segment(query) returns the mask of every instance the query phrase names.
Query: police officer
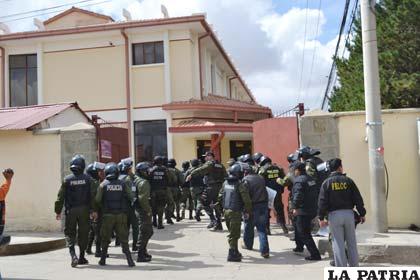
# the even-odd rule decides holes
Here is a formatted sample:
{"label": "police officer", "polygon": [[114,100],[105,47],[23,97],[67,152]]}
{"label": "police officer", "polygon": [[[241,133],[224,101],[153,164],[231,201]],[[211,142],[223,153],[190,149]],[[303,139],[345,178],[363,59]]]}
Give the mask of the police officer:
{"label": "police officer", "polygon": [[231,158],[226,162],[228,166],[229,167],[233,166],[236,162],[237,161],[233,158]]}
{"label": "police officer", "polygon": [[310,256],[306,257],[305,259],[310,261],[321,260],[320,254],[311,235],[311,226],[312,220],[317,216],[317,200],[319,192],[319,186],[316,179],[306,174],[305,163],[300,162],[296,162],[293,167],[295,175],[292,197],[292,207],[294,216],[296,216],[296,222],[295,235],[296,247],[293,251],[297,253],[302,253],[305,245],[310,253]]}
{"label": "police officer", "polygon": [[106,260],[108,251],[109,241],[111,237],[113,229],[115,229],[116,234],[120,241],[123,253],[125,254],[127,260],[128,266],[132,267],[135,266],[129,249],[128,240],[127,214],[129,205],[133,203],[134,198],[131,189],[127,183],[119,179],[119,170],[117,164],[113,163],[108,163],[105,168],[105,179],[101,184],[98,190],[95,200],[95,208],[96,210],[95,217],[97,217],[97,211],[101,210],[103,214],[101,232],[101,257],[98,265],[106,265]]}
{"label": "police officer", "polygon": [[168,177],[168,183],[166,187],[166,202],[165,211],[164,209],[166,219],[166,223],[171,225],[174,224],[171,218],[175,218],[174,213],[175,208],[176,208],[175,204],[175,200],[172,189],[177,182],[177,178],[176,173],[168,168],[168,158],[164,156],[162,156],[163,162],[163,166],[167,169]]}
{"label": "police officer", "polygon": [[229,174],[220,191],[218,201],[218,205],[223,206],[225,220],[229,233],[228,237],[229,249],[227,261],[232,262],[241,262],[242,256],[238,249],[238,241],[240,237],[241,225],[241,220],[243,212],[245,220],[249,219],[252,212],[252,203],[247,189],[241,181],[243,174],[242,168],[238,163],[229,168]]}
{"label": "police officer", "polygon": [[[175,159],[172,158],[168,160],[168,171],[170,172],[173,179],[169,187],[173,198],[173,201],[172,208],[168,209],[168,213],[166,215],[167,219],[174,215],[173,214],[174,210],[176,211],[176,220],[177,222],[181,221],[180,211],[181,205],[182,194],[181,189],[184,182],[184,179],[181,171],[175,167],[177,164]],[[182,216],[185,216],[185,207],[184,210],[184,215]]]}
{"label": "police officer", "polygon": [[221,212],[216,208],[214,212],[210,205],[215,204],[217,201],[218,194],[223,184],[224,179],[227,175],[226,170],[222,164],[218,163],[215,159],[214,152],[208,151],[205,155],[206,163],[202,166],[192,171],[190,175],[186,178],[189,182],[192,178],[205,176],[206,186],[205,192],[207,197],[205,205],[205,209],[211,220],[208,226],[209,229],[213,228],[215,230],[223,230],[221,219]]}
{"label": "police officer", "polygon": [[252,159],[253,159],[255,163],[256,169],[255,173],[258,174],[259,172],[261,158],[263,155],[262,153],[258,152],[257,152],[252,155]]}
{"label": "police officer", "polygon": [[267,206],[268,202],[268,194],[265,185],[265,180],[259,175],[254,173],[254,171],[250,165],[243,165],[242,168],[244,173],[244,177],[242,181],[249,193],[250,198],[252,202],[252,214],[249,220],[245,220],[245,225],[243,237],[245,249],[252,250],[254,241],[254,228],[256,226],[259,237],[261,257],[269,258],[269,247],[267,235],[268,210]]}
{"label": "police officer", "polygon": [[[91,219],[90,222],[90,229],[87,249],[86,252],[88,254],[92,254],[92,245],[95,240],[95,257],[100,257],[100,246],[101,248],[100,230],[102,221],[101,218],[101,214],[99,211],[97,220]],[[99,162],[95,162],[88,165],[86,169],[86,174],[91,177],[94,186],[95,192],[95,197],[100,184],[101,178],[99,173],[103,171],[105,164]]]}
{"label": "police officer", "polygon": [[317,179],[319,184],[323,184],[321,183],[326,179],[327,175],[322,172],[318,172],[316,167],[324,161],[320,158],[316,156],[321,154],[320,150],[313,149],[307,146],[302,146],[298,151],[298,155],[301,161],[305,163],[306,167],[306,171],[308,175]]}
{"label": "police officer", "polygon": [[255,162],[250,154],[247,154],[243,156],[242,161],[242,162],[247,164],[252,168],[254,173],[257,173],[259,170],[258,166],[256,166]]}
{"label": "police officer", "polygon": [[185,219],[185,211],[188,204],[189,216],[189,220],[193,220],[193,213],[194,207],[190,190],[190,182],[185,182],[185,178],[189,175],[190,163],[189,161],[184,161],[182,164],[182,175],[183,179],[181,200],[181,219]]}
{"label": "police officer", "polygon": [[[192,198],[195,211],[195,218],[198,222],[201,221],[201,212],[204,208],[204,206],[203,201],[201,197],[203,192],[205,188],[204,180],[204,176],[193,176],[189,182],[190,184],[190,191]],[[186,177],[188,177],[191,172],[192,172],[200,166],[200,161],[197,159],[192,159],[191,162],[191,167],[189,171],[187,172]]]}
{"label": "police officer", "polygon": [[[56,220],[61,220],[61,214],[64,204],[65,212],[65,220],[64,231],[71,258],[71,266],[75,267],[79,264],[88,264],[88,262],[85,258],[85,252],[88,244],[89,224],[89,218],[95,192],[95,187],[90,177],[84,173],[85,165],[85,159],[80,155],[75,155],[70,162],[70,169],[72,174],[65,177],[61,185],[55,205]],[[75,251],[76,237],[78,238],[77,243],[81,252],[78,259],[75,252]]]}
{"label": "police officer", "polygon": [[[330,230],[332,237],[335,265],[339,267],[344,267],[348,266],[355,267],[359,265],[359,261],[355,231],[355,217],[353,210],[356,206],[360,222],[364,224],[365,220],[366,211],[362,197],[359,190],[353,180],[344,174],[341,159],[336,158],[329,161],[329,167],[332,172],[322,185],[319,197],[318,208],[318,213],[321,227],[329,225]],[[348,253],[348,258],[345,249],[345,245],[347,245]],[[328,216],[328,222],[324,219]]]}
{"label": "police officer", "polygon": [[137,190],[137,204],[136,204],[139,217],[140,231],[137,245],[138,249],[137,262],[147,262],[151,261],[152,257],[147,251],[147,245],[149,241],[153,234],[152,217],[152,211],[150,203],[150,198],[151,188],[150,184],[148,180],[148,171],[150,167],[149,163],[145,162],[141,162],[136,165],[136,174],[134,180],[134,184]]}
{"label": "police officer", "polygon": [[151,196],[152,215],[153,221],[153,225],[159,229],[163,229],[163,215],[167,201],[168,185],[169,177],[167,168],[163,165],[164,163],[162,156],[155,156],[153,162],[153,166],[149,172],[150,174]]}
{"label": "police officer", "polygon": [[[137,193],[137,189],[134,185],[133,161],[133,160],[130,158],[122,159],[118,166],[120,174],[118,179],[126,183],[133,193],[134,203],[136,203],[137,198],[138,194]],[[137,251],[137,244],[139,233],[139,224],[134,204],[129,204],[128,207],[127,225],[129,233],[132,228],[132,241],[133,239],[132,247],[132,251]]]}
{"label": "police officer", "polygon": [[[282,194],[284,190],[284,187],[278,183],[277,178],[284,178],[285,174],[283,169],[275,165],[273,165],[271,159],[267,156],[262,156],[260,159],[260,166],[259,173],[265,180],[266,186],[272,189],[277,192],[274,202],[274,207],[276,211],[277,215],[277,222],[282,228],[284,234],[288,234],[288,230],[285,224],[284,208],[282,200]],[[270,224],[268,221],[268,234],[270,234]]]}

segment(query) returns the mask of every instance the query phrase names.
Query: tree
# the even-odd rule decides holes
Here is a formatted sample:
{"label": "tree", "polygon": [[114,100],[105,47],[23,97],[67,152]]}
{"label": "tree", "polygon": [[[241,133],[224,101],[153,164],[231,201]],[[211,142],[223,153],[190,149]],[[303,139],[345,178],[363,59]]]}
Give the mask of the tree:
{"label": "tree", "polygon": [[[382,109],[420,107],[420,22],[418,18],[420,11],[420,0],[382,0],[376,5],[378,50],[380,85]],[[355,21],[353,32],[353,41],[346,46],[349,53],[349,58],[335,58],[340,86],[334,87],[330,102],[330,110],[336,111],[365,110],[364,99],[363,66],[362,45],[360,15]]]}

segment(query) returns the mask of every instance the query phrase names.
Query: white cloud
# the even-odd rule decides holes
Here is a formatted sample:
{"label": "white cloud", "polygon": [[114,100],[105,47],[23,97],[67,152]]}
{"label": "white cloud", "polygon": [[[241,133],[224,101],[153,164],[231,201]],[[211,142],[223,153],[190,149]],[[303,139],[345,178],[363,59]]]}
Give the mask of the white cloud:
{"label": "white cloud", "polygon": [[[305,19],[307,14],[307,40],[305,46],[305,62],[303,72],[301,96],[300,101],[306,103],[307,107],[315,108],[320,106],[322,96],[331,64],[331,57],[334,51],[337,37],[324,45],[315,37],[318,15],[320,15],[318,36],[323,33],[327,20],[323,13],[315,9],[306,9],[293,8],[282,15],[275,10],[273,0],[144,0],[140,2],[133,0],[118,0],[86,8],[94,11],[112,15],[117,21],[122,19],[122,8],[128,9],[132,14],[133,18],[138,19],[154,18],[161,17],[160,5],[165,4],[169,11],[170,16],[183,16],[198,12],[207,12],[209,22],[213,24],[223,42],[224,46],[232,56],[236,64],[259,102],[270,107],[275,111],[285,110],[296,105],[299,88],[304,38]],[[74,2],[76,0],[69,0],[58,3],[52,0],[21,0],[17,1],[7,1],[0,4],[0,11],[5,11],[1,5],[9,7],[3,14],[8,14]],[[33,29],[32,20],[9,22],[14,31]],[[313,54],[313,50],[316,45],[316,54],[313,69],[309,84],[310,68]],[[42,19],[48,18],[53,15],[45,15]]]}

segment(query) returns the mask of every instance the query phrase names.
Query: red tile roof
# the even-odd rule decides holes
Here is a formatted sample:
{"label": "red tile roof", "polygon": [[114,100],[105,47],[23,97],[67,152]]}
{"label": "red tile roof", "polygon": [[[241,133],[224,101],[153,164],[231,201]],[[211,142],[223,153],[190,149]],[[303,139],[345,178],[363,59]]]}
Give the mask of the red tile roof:
{"label": "red tile roof", "polygon": [[39,105],[35,106],[16,107],[8,108],[0,108],[0,130],[21,130],[28,129],[38,124],[43,121],[48,119],[62,112],[71,107],[75,107],[80,110],[77,103],[64,103],[60,104]]}
{"label": "red tile roof", "polygon": [[211,95],[207,95],[202,100],[196,99],[191,99],[187,101],[182,101],[169,103],[162,106],[163,110],[174,110],[197,109],[204,109],[238,111],[248,111],[252,112],[265,113],[271,115],[271,109],[258,104],[254,102],[248,102],[230,99],[221,96]]}
{"label": "red tile roof", "polygon": [[216,122],[212,122],[204,120],[185,120],[180,122],[176,125],[169,128],[169,132],[176,133],[199,132],[252,132],[252,123],[238,123]]}

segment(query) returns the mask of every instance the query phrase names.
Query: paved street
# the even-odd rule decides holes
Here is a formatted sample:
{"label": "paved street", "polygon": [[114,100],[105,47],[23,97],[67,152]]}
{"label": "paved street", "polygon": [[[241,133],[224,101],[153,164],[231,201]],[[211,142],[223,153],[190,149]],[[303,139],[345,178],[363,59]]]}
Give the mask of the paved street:
{"label": "paved street", "polygon": [[132,279],[142,277],[155,280],[160,279],[274,279],[280,278],[289,280],[296,279],[322,279],[323,267],[327,265],[328,261],[309,263],[290,252],[293,245],[288,239],[281,234],[281,230],[276,227],[273,231],[273,235],[269,237],[272,257],[268,260],[262,259],[257,250],[249,251],[241,250],[244,257],[243,263],[226,263],[227,249],[226,232],[209,232],[206,228],[207,219],[200,223],[188,221],[171,226],[167,226],[163,231],[155,231],[149,250],[153,257],[152,263],[139,264],[134,268],[128,268],[120,248],[110,248],[110,256],[107,267],[100,267],[97,263],[98,259],[88,255],[90,265],[74,269],[69,266],[69,257],[66,249],[31,255],[4,257],[0,257],[0,268],[3,279]]}

